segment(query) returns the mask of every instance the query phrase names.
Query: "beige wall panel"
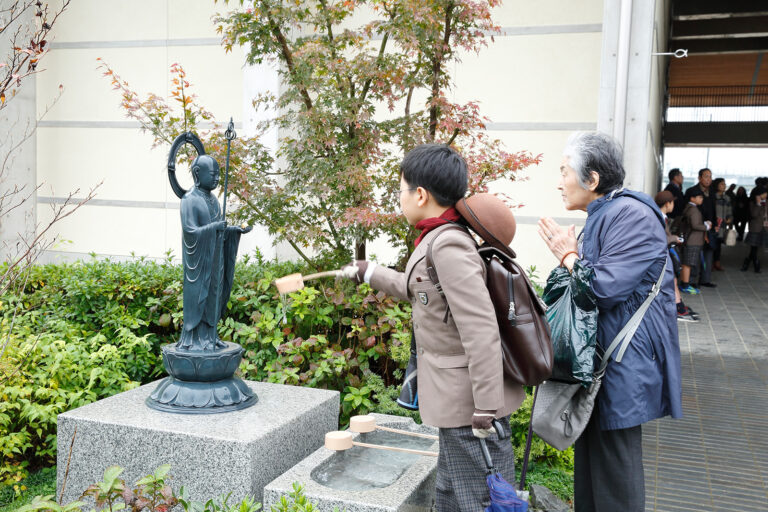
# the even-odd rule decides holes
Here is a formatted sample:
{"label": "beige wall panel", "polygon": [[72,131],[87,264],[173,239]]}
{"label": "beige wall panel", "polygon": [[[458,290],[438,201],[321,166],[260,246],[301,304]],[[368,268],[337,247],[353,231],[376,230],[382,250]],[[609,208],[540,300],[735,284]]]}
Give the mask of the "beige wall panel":
{"label": "beige wall panel", "polygon": [[168,184],[166,169],[168,146],[151,149],[152,137],[134,129],[87,128],[39,128],[38,133],[38,183],[46,183],[39,192],[40,196],[64,196],[78,187],[83,192],[104,180],[97,193],[97,199],[143,201],[177,201]]}
{"label": "beige wall panel", "polygon": [[58,43],[65,42],[131,40],[162,39],[167,38],[168,12],[167,0],[77,0],[72,2],[55,26],[54,41]]}
{"label": "beige wall panel", "polygon": [[559,122],[596,122],[600,65],[601,33],[531,36],[519,36],[499,38],[478,55],[465,53],[454,71],[455,81],[454,93],[456,101],[464,102],[472,100],[480,101],[481,111],[495,122],[529,122],[536,121]]}
{"label": "beige wall panel", "polygon": [[240,2],[234,1],[228,5],[221,1],[215,4],[213,0],[166,0],[168,5],[168,39],[206,38],[217,38],[221,36],[216,33],[216,26],[211,19],[217,13],[225,14],[240,7]]}
{"label": "beige wall panel", "polygon": [[[558,265],[559,261],[554,257],[538,234],[536,225],[525,224],[527,225],[518,225],[514,240],[511,245],[517,255],[517,261],[525,270],[532,266],[536,266],[537,277],[535,281],[543,285],[552,269]],[[581,228],[577,227],[577,233],[579,233]]]}
{"label": "beige wall panel", "polygon": [[182,234],[180,210],[165,210],[163,247],[161,247],[161,253],[157,256],[164,256],[166,251],[171,250],[174,260],[181,261],[182,255]]}
{"label": "beige wall panel", "polygon": [[96,59],[101,56],[142,98],[149,92],[164,94],[168,86],[168,70],[165,50],[156,48],[136,48],[124,49],[109,48],[105,49],[69,49],[54,50],[47,57],[45,63],[46,71],[37,82],[38,111],[41,115],[46,104],[57,96],[59,83],[65,87],[64,94],[43,120],[48,121],[64,120],[69,121],[122,121],[126,119],[124,112],[120,107],[121,95],[112,89],[110,80],[102,75],[103,71],[97,68],[99,63]]}
{"label": "beige wall panel", "polygon": [[501,26],[521,26],[587,24],[601,23],[603,16],[603,0],[505,0],[500,7],[493,10],[492,14],[494,22]]}
{"label": "beige wall panel", "polygon": [[522,179],[514,181],[496,181],[491,188],[491,192],[503,192],[512,198],[515,202],[525,204],[515,214],[527,216],[543,216],[585,218],[581,212],[568,212],[563,206],[560,194],[558,190],[559,172],[564,147],[570,132],[562,131],[495,131],[488,134],[502,141],[508,151],[514,152],[526,150],[535,155],[542,154],[541,163],[537,166],[531,166],[519,174]]}
{"label": "beige wall panel", "polygon": [[[103,206],[91,206],[85,205],[74,214],[55,225],[60,238],[71,241],[52,249],[67,252],[88,253],[93,252],[103,255],[128,255],[133,251],[138,256],[161,257],[166,250],[169,234],[164,226],[167,211],[158,209],[127,208]],[[50,205],[38,205],[38,214],[41,224],[50,219]]]}
{"label": "beige wall panel", "polygon": [[199,104],[214,114],[215,120],[220,123],[227,124],[231,115],[237,123],[241,120],[243,109],[243,88],[242,67],[245,61],[244,55],[241,49],[236,48],[230,53],[225,53],[224,47],[216,46],[206,46],[204,47],[168,47],[167,52],[167,64],[164,69],[168,70],[170,65],[177,62],[183,66],[188,80],[192,85],[190,91],[198,96]]}

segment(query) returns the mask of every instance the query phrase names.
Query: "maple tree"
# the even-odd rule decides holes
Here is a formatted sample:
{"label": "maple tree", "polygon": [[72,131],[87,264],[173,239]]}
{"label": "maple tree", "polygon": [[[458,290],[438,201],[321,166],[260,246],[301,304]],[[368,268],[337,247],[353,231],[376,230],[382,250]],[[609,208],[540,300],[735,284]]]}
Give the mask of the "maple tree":
{"label": "maple tree", "polygon": [[[236,141],[229,191],[240,204],[233,214],[237,219],[265,225],[276,240],[286,240],[308,261],[347,261],[354,246],[356,258],[365,259],[366,242],[383,235],[407,257],[414,234],[398,213],[399,164],[404,153],[417,144],[432,142],[452,144],[463,154],[470,168],[470,192],[487,191],[488,184],[497,179],[516,179],[518,172],[540,160],[526,151],[510,152],[487,134],[478,103],[456,104],[448,99],[453,82],[450,72],[463,53],[480,51],[498,30],[490,15],[499,0],[330,0],[302,1],[268,0],[224,2],[235,10],[214,17],[226,52],[237,46],[246,46],[248,64],[275,63],[282,82],[279,95],[263,94],[253,99],[254,108],[278,113],[260,125],[261,132],[277,127],[280,142],[273,159],[255,137]],[[182,93],[183,69],[177,66],[174,98],[185,114],[173,114],[166,102],[153,94],[142,101],[109,66],[105,70],[123,95],[123,107],[154,135],[156,143],[167,142],[193,124],[188,118],[213,120],[197,103],[196,98]],[[202,138],[220,162],[223,148],[221,130],[207,130]],[[301,249],[311,247],[319,257],[312,259]]]}

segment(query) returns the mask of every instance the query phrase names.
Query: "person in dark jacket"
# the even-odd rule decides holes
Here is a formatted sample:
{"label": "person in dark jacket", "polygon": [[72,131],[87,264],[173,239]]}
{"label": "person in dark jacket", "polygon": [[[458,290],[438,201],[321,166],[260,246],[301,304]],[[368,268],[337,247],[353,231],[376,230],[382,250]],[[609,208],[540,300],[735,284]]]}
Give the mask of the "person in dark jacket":
{"label": "person in dark jacket", "polygon": [[611,136],[595,132],[574,133],[568,140],[560,170],[559,188],[566,209],[587,211],[586,224],[578,240],[575,235],[575,226],[561,227],[551,218],[539,219],[538,234],[559,262],[571,272],[576,265],[587,267],[593,271],[591,286],[598,303],[597,342],[602,351],[606,349],[646,298],[663,271],[664,275],[660,292],[652,302],[620,362],[612,355],[606,370],[590,421],[575,445],[574,491],[576,512],[644,512],[645,502],[641,426],[645,422],[668,415],[676,418],[682,416],[680,362],[675,302],[673,269],[668,256],[663,216],[649,196],[622,188],[625,174],[621,147]]}
{"label": "person in dark jacket", "polygon": [[751,262],[756,273],[760,273],[760,261],[757,255],[759,247],[764,247],[768,246],[768,206],[766,206],[766,198],[768,198],[768,190],[762,186],[757,186],[752,192],[752,198],[750,202],[750,214],[749,229],[745,241],[750,247],[750,253],[743,263],[741,271],[747,271]]}
{"label": "person in dark jacket", "polygon": [[732,202],[735,229],[737,230],[737,240],[742,242],[745,230],[750,217],[749,208],[750,200],[745,188],[740,186],[736,191],[735,197]]}
{"label": "person in dark jacket", "polygon": [[669,182],[664,190],[672,193],[674,200],[674,209],[667,215],[673,219],[681,215],[686,203],[685,197],[682,190],[683,180],[683,175],[679,168],[672,168],[668,174]]}
{"label": "person in dark jacket", "polygon": [[691,193],[696,190],[700,191],[704,197],[702,202],[698,207],[702,215],[703,220],[709,222],[709,229],[705,236],[702,252],[704,257],[704,264],[698,273],[698,284],[701,286],[714,288],[717,284],[711,282],[711,274],[713,266],[714,250],[718,244],[717,233],[714,228],[716,220],[715,194],[711,191],[712,177],[712,173],[710,169],[706,168],[701,168],[698,174],[698,184],[687,189],[685,195],[686,201],[690,201]]}
{"label": "person in dark jacket", "polygon": [[703,221],[701,213],[698,208],[702,203],[704,198],[701,190],[693,190],[689,198],[689,202],[683,212],[684,240],[685,238],[682,260],[682,264],[680,282],[681,292],[689,294],[699,294],[698,290],[690,284],[690,277],[692,269],[696,269],[700,264],[700,257],[705,240],[705,235],[711,225],[708,221]]}
{"label": "person in dark jacket", "polygon": [[725,270],[720,263],[721,255],[721,250],[727,231],[733,225],[733,218],[731,198],[726,191],[726,184],[724,178],[718,178],[713,180],[711,188],[714,192],[715,212],[716,218],[714,227],[717,234],[717,244],[713,254],[713,269],[719,271]]}

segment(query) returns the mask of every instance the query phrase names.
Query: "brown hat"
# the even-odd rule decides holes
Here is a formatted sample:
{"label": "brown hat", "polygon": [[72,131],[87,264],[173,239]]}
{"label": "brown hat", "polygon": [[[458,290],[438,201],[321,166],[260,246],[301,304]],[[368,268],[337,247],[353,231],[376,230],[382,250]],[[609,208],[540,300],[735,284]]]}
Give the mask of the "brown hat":
{"label": "brown hat", "polygon": [[500,199],[493,194],[481,193],[459,200],[455,207],[470,226],[482,239],[490,245],[503,250],[511,244],[516,231],[516,221],[510,208]]}
{"label": "brown hat", "polygon": [[660,192],[656,195],[654,199],[657,206],[661,207],[665,204],[669,202],[675,201],[675,196],[670,192],[665,190]]}

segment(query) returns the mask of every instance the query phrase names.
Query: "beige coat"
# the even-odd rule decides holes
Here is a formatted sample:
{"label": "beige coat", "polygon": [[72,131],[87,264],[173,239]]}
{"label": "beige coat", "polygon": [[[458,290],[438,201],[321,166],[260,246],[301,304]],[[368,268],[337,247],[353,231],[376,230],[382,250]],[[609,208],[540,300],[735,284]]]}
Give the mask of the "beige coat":
{"label": "beige coat", "polygon": [[[498,324],[485,282],[485,267],[477,251],[473,239],[465,232],[442,226],[428,233],[415,250],[408,262],[405,274],[379,265],[375,268],[370,278],[371,286],[388,294],[411,302],[414,330],[418,353],[418,387],[420,414],[425,423],[442,428],[469,426],[475,409],[496,410],[496,417],[506,416],[518,408],[524,399],[523,388],[504,377]],[[432,248],[432,259],[451,311],[446,323],[442,322],[447,308],[427,274],[425,258],[428,245],[441,231]]]}

